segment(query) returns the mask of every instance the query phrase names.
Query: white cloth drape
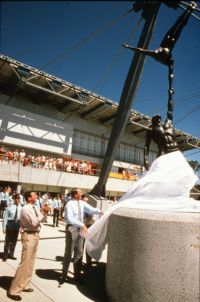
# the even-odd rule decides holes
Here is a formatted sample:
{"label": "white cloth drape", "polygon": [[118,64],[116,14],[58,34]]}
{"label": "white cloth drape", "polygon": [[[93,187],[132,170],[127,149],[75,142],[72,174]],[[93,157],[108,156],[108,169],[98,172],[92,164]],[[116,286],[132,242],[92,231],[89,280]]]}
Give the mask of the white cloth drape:
{"label": "white cloth drape", "polygon": [[108,210],[95,224],[90,227],[86,240],[87,251],[92,258],[99,260],[103,250],[107,241],[107,232],[109,217],[115,210],[122,207],[141,209],[173,211],[196,212],[200,212],[200,202],[189,197],[190,193],[190,190],[198,179],[180,151],[176,151],[159,157],[152,164],[149,171],[145,173],[141,179],[134,183],[132,189],[128,192],[124,194],[117,204]]}

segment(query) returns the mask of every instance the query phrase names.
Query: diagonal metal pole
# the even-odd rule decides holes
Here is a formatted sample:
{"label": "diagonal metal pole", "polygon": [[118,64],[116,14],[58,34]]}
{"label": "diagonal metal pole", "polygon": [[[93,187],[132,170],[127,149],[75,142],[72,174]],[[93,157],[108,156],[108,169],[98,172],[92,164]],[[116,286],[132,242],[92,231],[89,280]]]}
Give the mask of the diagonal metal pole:
{"label": "diagonal metal pole", "polygon": [[[90,193],[99,197],[101,196],[105,196],[105,189],[107,180],[114,160],[115,160],[116,152],[118,148],[120,142],[121,136],[123,133],[128,120],[134,97],[135,97],[141,74],[145,59],[145,56],[139,53],[135,53],[123,88],[119,104],[111,134],[108,144],[101,171],[98,182],[94,187]],[[156,20],[159,9],[161,3],[155,1],[145,7],[141,15],[145,18],[145,23],[142,32],[141,36],[138,43],[138,47],[148,49],[152,35]]]}

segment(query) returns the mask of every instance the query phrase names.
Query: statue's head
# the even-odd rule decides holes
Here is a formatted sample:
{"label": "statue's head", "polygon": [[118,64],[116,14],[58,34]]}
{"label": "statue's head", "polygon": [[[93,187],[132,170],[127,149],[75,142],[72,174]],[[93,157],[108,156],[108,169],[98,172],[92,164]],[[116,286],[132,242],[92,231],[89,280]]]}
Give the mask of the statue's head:
{"label": "statue's head", "polygon": [[162,119],[160,115],[159,114],[152,117],[152,125],[160,125],[162,121]]}

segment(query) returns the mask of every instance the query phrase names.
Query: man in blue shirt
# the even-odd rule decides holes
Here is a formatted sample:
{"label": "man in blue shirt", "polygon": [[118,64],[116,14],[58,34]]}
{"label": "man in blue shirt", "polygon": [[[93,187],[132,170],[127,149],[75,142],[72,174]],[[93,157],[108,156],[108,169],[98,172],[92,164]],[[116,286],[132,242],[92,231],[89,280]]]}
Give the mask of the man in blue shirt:
{"label": "man in blue shirt", "polygon": [[81,276],[83,249],[84,238],[87,233],[87,228],[83,221],[84,221],[84,212],[91,215],[98,214],[103,214],[100,210],[91,206],[81,199],[82,193],[80,189],[74,188],[71,192],[71,198],[66,205],[64,211],[64,217],[66,225],[66,241],[65,252],[63,261],[63,265],[62,276],[60,281],[60,285],[63,284],[67,276],[68,271],[70,263],[72,257],[72,253],[74,253],[74,259],[73,263],[74,267],[74,280],[79,284],[83,283]]}
{"label": "man in blue shirt", "polygon": [[0,192],[0,218],[2,218],[5,210],[8,205],[9,207],[10,202],[11,204],[11,199],[9,195],[11,191],[11,189],[8,185],[7,187],[4,187],[2,192]]}
{"label": "man in blue shirt", "polygon": [[21,210],[22,208],[20,204],[20,195],[16,193],[13,197],[14,204],[10,204],[6,209],[4,213],[3,222],[3,231],[6,235],[5,238],[3,261],[6,261],[8,257],[9,258],[15,260],[17,259],[14,256],[15,247],[17,242],[19,231]]}

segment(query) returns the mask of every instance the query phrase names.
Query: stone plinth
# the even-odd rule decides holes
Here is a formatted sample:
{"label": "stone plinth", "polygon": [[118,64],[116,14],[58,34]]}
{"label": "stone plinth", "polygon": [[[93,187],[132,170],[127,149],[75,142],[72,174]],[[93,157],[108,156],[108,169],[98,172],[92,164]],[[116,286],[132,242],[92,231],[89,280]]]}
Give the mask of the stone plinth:
{"label": "stone plinth", "polygon": [[108,255],[106,275],[106,287],[109,301],[114,302],[195,302],[200,301],[200,213],[189,213],[158,211],[144,210],[139,210],[124,208],[120,208],[110,217],[108,235]]}

